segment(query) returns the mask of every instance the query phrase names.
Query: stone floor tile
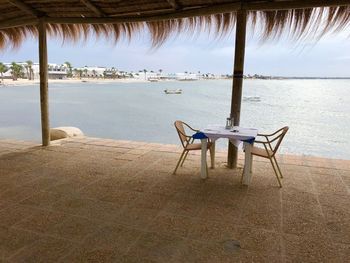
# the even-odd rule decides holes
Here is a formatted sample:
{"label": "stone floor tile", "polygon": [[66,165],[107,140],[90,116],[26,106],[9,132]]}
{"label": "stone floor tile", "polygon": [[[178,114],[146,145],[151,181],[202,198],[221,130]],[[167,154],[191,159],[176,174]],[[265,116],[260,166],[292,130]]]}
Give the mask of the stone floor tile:
{"label": "stone floor tile", "polygon": [[130,246],[133,245],[144,232],[122,226],[115,224],[109,226],[105,226],[100,229],[93,234],[86,238],[84,242],[78,247],[71,252],[62,262],[118,262],[122,260],[122,256],[126,254]]}
{"label": "stone floor tile", "polygon": [[193,222],[193,226],[190,230],[188,236],[191,239],[198,240],[204,242],[221,242],[227,239],[237,239],[237,232],[235,231],[236,223],[233,222],[231,223],[217,221],[213,221],[201,219]]}
{"label": "stone floor tile", "polygon": [[324,236],[319,233],[315,235],[305,235],[301,236],[291,235],[283,235],[283,241],[285,249],[286,262],[335,262],[342,262],[338,255],[340,255],[337,249],[329,238],[328,236]]}
{"label": "stone floor tile", "polygon": [[325,174],[317,175],[315,174],[312,178],[313,181],[315,186],[316,191],[321,194],[344,194],[344,195],[348,194],[347,188],[343,181],[341,177],[337,175],[336,176],[330,175],[323,175]]}
{"label": "stone floor tile", "polygon": [[159,210],[163,209],[169,200],[170,199],[168,196],[157,194],[152,194],[146,193],[141,196],[133,201],[128,203],[127,204],[128,207],[151,209],[155,209]]}
{"label": "stone floor tile", "polygon": [[43,234],[51,233],[55,226],[61,224],[62,222],[67,216],[66,214],[45,210],[38,210],[32,215],[21,221],[13,226],[13,227],[17,229],[21,229],[30,231]]}
{"label": "stone floor tile", "polygon": [[62,238],[70,240],[74,242],[80,242],[86,237],[94,233],[101,227],[101,223],[84,218],[75,216],[66,216],[60,224],[55,224],[54,227],[47,231],[47,233],[55,235]]}
{"label": "stone floor tile", "polygon": [[239,220],[240,223],[245,225],[248,227],[260,228],[263,229],[277,232],[281,231],[282,225],[281,226],[281,221],[282,215],[280,209],[276,209],[275,207],[271,206],[264,206],[264,208],[260,208],[259,210],[254,210],[254,209],[247,206],[246,206],[242,209],[242,213],[241,216]]}
{"label": "stone floor tile", "polygon": [[350,244],[350,218],[340,218],[336,221],[328,221],[326,224],[328,230],[330,235],[334,242]]}
{"label": "stone floor tile", "polygon": [[216,262],[229,263],[242,262],[240,256],[243,253],[239,247],[234,246],[227,249],[223,242],[201,242],[197,240],[189,240],[186,244],[186,248],[181,256],[181,259],[177,262],[190,262],[207,263]]}
{"label": "stone floor tile", "polygon": [[124,255],[117,251],[113,248],[96,247],[88,248],[84,248],[80,247],[75,249],[67,256],[66,256],[59,261],[63,263],[68,262],[80,262],[78,263],[91,262],[105,263],[114,262],[122,262],[122,256]]}
{"label": "stone floor tile", "polygon": [[171,214],[179,215],[193,217],[198,217],[198,216],[204,207],[206,205],[202,202],[197,200],[190,199],[183,195],[176,195],[172,197],[171,197],[164,207],[163,206],[163,211],[164,211]]}
{"label": "stone floor tile", "polygon": [[100,199],[101,201],[110,202],[116,205],[121,207],[126,206],[132,206],[137,199],[142,199],[146,194],[141,192],[129,191],[121,190],[117,189],[113,189],[112,191],[105,192],[105,193]]}
{"label": "stone floor tile", "polygon": [[302,234],[310,232],[316,232],[321,230],[325,231],[325,220],[321,211],[320,206],[308,205],[302,203],[286,201],[283,201],[282,204],[283,213],[282,224],[282,228],[283,232],[293,234]]}
{"label": "stone floor tile", "polygon": [[340,259],[344,262],[350,262],[350,244],[335,243],[334,245],[339,252],[340,253],[339,255]]}
{"label": "stone floor tile", "polygon": [[320,201],[322,211],[325,217],[326,221],[337,221],[343,219],[350,218],[349,196],[348,195],[328,194],[322,194],[320,195],[319,196],[319,203]]}
{"label": "stone floor tile", "polygon": [[144,231],[133,229],[135,228],[130,228],[126,226],[113,223],[108,225],[103,226],[99,229],[93,234],[86,238],[82,246],[86,248],[101,247],[105,247],[114,248],[121,253],[125,253],[129,247],[137,241],[141,235],[145,233]]}
{"label": "stone floor tile", "polygon": [[20,202],[21,205],[37,207],[36,208],[48,209],[52,208],[52,205],[62,198],[66,196],[60,193],[52,192],[45,191],[41,191]]}
{"label": "stone floor tile", "polygon": [[32,214],[36,212],[36,210],[29,207],[24,206],[20,205],[12,205],[14,206],[9,206],[5,208],[0,211],[0,225],[3,226],[9,227],[31,216]]}
{"label": "stone floor tile", "polygon": [[281,238],[281,234],[269,231],[266,231],[259,229],[248,227],[244,225],[238,225],[235,230],[237,234],[236,238],[240,243],[241,248],[246,250],[259,252],[266,254],[280,254],[282,249],[281,244],[282,240]]}
{"label": "stone floor tile", "polygon": [[183,216],[164,213],[160,213],[150,224],[147,228],[147,231],[155,232],[167,235],[183,237],[186,237],[197,222],[198,221],[194,219],[189,217]]}
{"label": "stone floor tile", "polygon": [[120,207],[112,203],[89,199],[82,199],[74,197],[67,197],[60,200],[53,205],[53,209],[60,212],[78,216],[86,217],[94,220],[98,220],[105,221],[112,220],[121,212]]}
{"label": "stone floor tile", "polygon": [[39,237],[38,235],[31,232],[28,232],[23,230],[6,228],[7,227],[0,227],[0,258],[4,259],[14,255],[19,251],[25,247],[35,242]]}
{"label": "stone floor tile", "polygon": [[73,248],[73,244],[66,240],[57,239],[49,237],[45,237],[33,243],[23,249],[18,253],[13,256],[8,260],[11,262],[26,262],[30,263],[31,262],[36,263],[43,262],[41,263],[54,262],[58,262],[60,258],[64,256]]}
{"label": "stone floor tile", "polygon": [[284,187],[282,190],[282,200],[285,201],[290,201],[294,202],[305,203],[317,206],[318,204],[318,195],[317,195],[313,193],[307,192],[291,187]]}
{"label": "stone floor tile", "polygon": [[15,202],[19,202],[32,196],[37,193],[39,191],[30,187],[25,186],[21,186],[19,187],[15,187],[1,193],[0,194],[0,198],[2,201]]}
{"label": "stone floor tile", "polygon": [[239,221],[242,211],[243,204],[242,203],[238,203],[229,205],[224,203],[222,204],[207,202],[203,204],[203,207],[197,217],[202,219],[221,222],[226,222],[231,223]]}
{"label": "stone floor tile", "polygon": [[142,235],[139,239],[128,251],[124,258],[125,263],[126,262],[181,262],[180,260],[183,256],[186,245],[186,240],[182,238],[169,235],[164,235],[156,233],[147,233]]}
{"label": "stone floor tile", "polygon": [[126,207],[126,208],[122,210],[120,214],[113,220],[113,222],[117,223],[144,230],[155,218],[158,214],[159,214],[160,210],[154,209],[134,208]]}

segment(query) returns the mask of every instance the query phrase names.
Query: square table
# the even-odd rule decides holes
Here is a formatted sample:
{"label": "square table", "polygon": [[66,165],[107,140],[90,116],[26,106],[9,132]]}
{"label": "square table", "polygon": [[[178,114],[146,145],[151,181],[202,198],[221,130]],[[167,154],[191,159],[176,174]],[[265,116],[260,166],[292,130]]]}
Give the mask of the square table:
{"label": "square table", "polygon": [[[246,128],[235,126],[229,129],[227,129],[223,126],[212,125],[200,130],[200,134],[204,134],[203,138],[196,136],[201,139],[201,178],[207,178],[207,162],[206,158],[207,152],[207,138],[209,138],[213,144],[213,147],[215,147],[215,141],[220,138],[228,138],[237,148],[243,141],[243,145],[245,152],[245,158],[243,175],[243,179],[242,184],[249,185],[251,179],[252,163],[251,148],[253,145],[258,133],[258,130],[253,128]],[[212,158],[214,164],[214,155]],[[213,149],[213,154],[215,151]]]}

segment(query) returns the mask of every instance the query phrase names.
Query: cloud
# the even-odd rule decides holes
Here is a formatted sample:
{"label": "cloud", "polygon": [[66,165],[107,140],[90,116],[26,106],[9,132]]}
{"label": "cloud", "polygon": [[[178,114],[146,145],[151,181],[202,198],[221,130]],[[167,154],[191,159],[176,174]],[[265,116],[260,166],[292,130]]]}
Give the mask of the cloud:
{"label": "cloud", "polygon": [[335,60],[339,60],[342,61],[346,60],[350,60],[350,55],[345,55],[347,56],[340,56],[335,58]]}

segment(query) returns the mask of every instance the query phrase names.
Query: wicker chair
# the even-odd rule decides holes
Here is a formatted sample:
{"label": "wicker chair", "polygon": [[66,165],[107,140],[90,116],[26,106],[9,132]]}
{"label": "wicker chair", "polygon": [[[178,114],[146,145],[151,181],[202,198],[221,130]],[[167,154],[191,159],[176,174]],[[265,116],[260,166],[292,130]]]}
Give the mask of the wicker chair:
{"label": "wicker chair", "polygon": [[[183,151],[178,161],[175,169],[173,173],[174,174],[175,174],[180,164],[181,168],[182,167],[185,161],[187,156],[190,151],[199,150],[201,150],[201,143],[194,143],[194,139],[192,136],[188,136],[185,131],[185,126],[189,129],[195,132],[198,132],[198,130],[194,129],[187,124],[181,121],[178,120],[173,123],[175,127],[183,147]],[[206,148],[210,150],[210,154],[212,157],[214,148],[211,146],[213,145],[209,140]],[[213,167],[213,163],[211,164]],[[212,161],[213,162],[213,158]]]}
{"label": "wicker chair", "polygon": [[262,138],[262,140],[257,140],[253,143],[257,144],[261,144],[265,147],[263,148],[253,146],[251,150],[252,157],[255,156],[253,155],[269,159],[273,168],[280,187],[282,187],[281,180],[279,179],[284,177],[283,176],[279,166],[275,157],[275,155],[283,139],[289,128],[289,127],[286,126],[271,134],[258,134],[257,138]]}

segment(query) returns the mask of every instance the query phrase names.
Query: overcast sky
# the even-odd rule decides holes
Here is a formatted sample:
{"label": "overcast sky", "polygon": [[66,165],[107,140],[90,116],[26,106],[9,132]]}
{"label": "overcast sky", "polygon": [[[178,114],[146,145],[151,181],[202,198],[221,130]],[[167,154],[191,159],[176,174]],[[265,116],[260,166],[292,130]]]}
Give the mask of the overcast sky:
{"label": "overcast sky", "polygon": [[[165,72],[188,72],[217,73],[232,74],[234,39],[232,35],[219,40],[213,40],[204,33],[194,39],[186,35],[181,35],[175,39],[171,39],[158,49],[152,51],[150,42],[145,39],[133,40],[129,43],[122,42],[116,45],[103,39],[98,40],[90,39],[84,43],[75,43],[67,42],[62,45],[62,41],[58,39],[49,39],[49,63],[61,63],[68,61],[72,63],[73,67],[78,67],[86,65],[93,66],[113,66],[120,70],[135,71],[144,69],[157,71],[161,69]],[[302,42],[297,44],[288,40],[270,41],[261,44],[257,37],[248,34],[246,54],[245,74],[258,74],[280,76],[291,76],[350,77],[350,29],[335,35],[329,35],[317,42]],[[18,50],[6,50],[0,51],[0,62],[7,62],[31,60],[38,63],[38,49],[36,40],[27,40]]]}

